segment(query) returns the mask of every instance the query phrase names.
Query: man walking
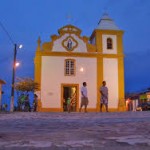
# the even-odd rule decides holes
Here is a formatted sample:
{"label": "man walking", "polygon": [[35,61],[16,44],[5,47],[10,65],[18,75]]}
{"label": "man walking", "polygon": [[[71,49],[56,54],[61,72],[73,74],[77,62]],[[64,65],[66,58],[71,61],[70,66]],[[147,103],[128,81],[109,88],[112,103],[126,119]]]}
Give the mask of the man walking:
{"label": "man walking", "polygon": [[102,85],[100,88],[101,97],[100,108],[100,112],[102,112],[102,108],[104,104],[105,105],[106,111],[107,113],[108,111],[108,88],[106,86],[106,81],[104,81],[103,80]]}
{"label": "man walking", "polygon": [[83,82],[83,85],[81,89],[81,101],[80,110],[79,111],[81,112],[82,107],[85,106],[85,112],[87,112],[88,99],[87,94],[87,90],[86,86],[87,86],[86,82]]}

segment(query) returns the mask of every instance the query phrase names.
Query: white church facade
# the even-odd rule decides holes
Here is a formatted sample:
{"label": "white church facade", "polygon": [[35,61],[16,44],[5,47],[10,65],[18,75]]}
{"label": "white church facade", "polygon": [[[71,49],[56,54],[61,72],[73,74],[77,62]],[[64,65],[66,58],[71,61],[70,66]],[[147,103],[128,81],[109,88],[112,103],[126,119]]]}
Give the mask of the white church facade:
{"label": "white church facade", "polygon": [[35,80],[39,85],[39,91],[36,92],[38,96],[38,111],[45,112],[63,112],[67,111],[66,102],[68,98],[73,99],[72,111],[76,112],[80,111],[79,110],[81,99],[81,95],[80,91],[83,82],[87,82],[88,96],[89,101],[88,108],[88,112],[98,112],[100,108],[100,94],[99,89],[102,84],[102,81],[105,80],[109,91],[109,104],[108,102],[109,111],[124,111],[124,65],[123,42],[122,40],[124,32],[117,27],[112,19],[105,13],[100,20],[97,28],[95,29],[90,37],[81,36],[81,30],[73,25],[67,25],[63,27],[58,30],[58,35],[51,35],[51,41],[42,43],[40,37],[38,40],[38,47],[37,47],[34,61],[35,67]]}

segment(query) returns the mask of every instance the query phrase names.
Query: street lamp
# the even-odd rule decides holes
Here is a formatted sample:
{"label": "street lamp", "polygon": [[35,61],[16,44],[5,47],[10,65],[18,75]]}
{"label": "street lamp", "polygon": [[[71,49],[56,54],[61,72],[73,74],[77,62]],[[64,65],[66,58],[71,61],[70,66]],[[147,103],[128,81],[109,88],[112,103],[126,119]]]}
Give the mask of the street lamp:
{"label": "street lamp", "polygon": [[19,61],[18,63],[17,61],[15,65],[17,66],[15,67],[17,67],[21,66],[20,65]]}
{"label": "street lamp", "polygon": [[19,47],[17,47],[17,44],[14,44],[14,53],[13,66],[12,80],[11,94],[11,101],[10,108],[10,112],[13,112],[14,110],[14,85],[15,81],[16,67],[17,67],[16,63],[17,49],[17,48],[22,48],[22,45],[19,45]]}
{"label": "street lamp", "polygon": [[[14,42],[11,36],[7,30],[6,29],[0,21],[0,26],[4,31],[13,45],[14,45],[14,52],[13,67],[12,80],[11,95],[10,110],[12,113],[14,109],[14,88],[15,78],[16,66],[17,68],[16,63],[17,49],[17,44],[15,43]],[[20,45],[19,46],[18,48],[22,48],[24,46]]]}

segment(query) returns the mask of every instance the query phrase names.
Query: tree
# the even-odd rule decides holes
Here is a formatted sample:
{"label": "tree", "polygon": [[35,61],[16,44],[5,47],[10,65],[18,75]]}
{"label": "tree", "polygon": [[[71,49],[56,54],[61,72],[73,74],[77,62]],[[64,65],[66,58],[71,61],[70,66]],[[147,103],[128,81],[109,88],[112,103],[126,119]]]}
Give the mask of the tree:
{"label": "tree", "polygon": [[39,83],[34,82],[34,80],[30,78],[18,78],[17,80],[19,81],[15,83],[15,87],[14,87],[16,91],[23,93],[22,92],[24,93],[33,92],[37,90],[38,90],[39,85],[37,84]]}

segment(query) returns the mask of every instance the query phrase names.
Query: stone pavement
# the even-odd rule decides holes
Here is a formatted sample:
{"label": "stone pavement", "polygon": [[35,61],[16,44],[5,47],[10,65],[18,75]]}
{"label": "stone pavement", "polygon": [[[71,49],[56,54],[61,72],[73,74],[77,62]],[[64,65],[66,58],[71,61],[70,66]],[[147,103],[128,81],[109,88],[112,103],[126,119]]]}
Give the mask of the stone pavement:
{"label": "stone pavement", "polygon": [[120,112],[112,113],[40,113],[28,112],[0,113],[0,150],[57,150],[150,150],[150,111],[144,112],[126,112],[118,113]]}

